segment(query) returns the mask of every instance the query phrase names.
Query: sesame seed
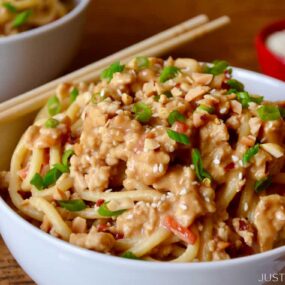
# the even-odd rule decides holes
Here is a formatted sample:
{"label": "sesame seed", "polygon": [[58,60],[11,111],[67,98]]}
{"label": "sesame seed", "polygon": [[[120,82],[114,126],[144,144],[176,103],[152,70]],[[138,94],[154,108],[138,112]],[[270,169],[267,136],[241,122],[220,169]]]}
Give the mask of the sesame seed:
{"label": "sesame seed", "polygon": [[225,108],[221,108],[220,111],[221,114],[225,114],[227,112],[227,108],[223,107]]}
{"label": "sesame seed", "polygon": [[213,162],[215,165],[219,165],[220,164],[220,160],[217,158],[216,157],[213,161]]}
{"label": "sesame seed", "polygon": [[179,194],[182,195],[186,195],[187,193],[187,189],[186,188],[182,188]]}
{"label": "sesame seed", "polygon": [[283,220],[284,222],[285,218],[285,214],[281,211],[277,211],[275,215],[278,220]]}
{"label": "sesame seed", "polygon": [[238,177],[241,181],[243,177],[243,176],[244,175],[240,172],[238,175]]}
{"label": "sesame seed", "polygon": [[153,169],[153,173],[157,173],[158,171],[158,164],[154,164]]}
{"label": "sesame seed", "polygon": [[104,97],[105,95],[105,89],[102,89],[100,92],[100,97]]}
{"label": "sesame seed", "polygon": [[233,162],[237,162],[239,159],[236,155],[232,155],[231,157]]}
{"label": "sesame seed", "polygon": [[127,215],[126,219],[129,220],[133,219],[133,214],[128,214],[130,215]]}
{"label": "sesame seed", "polygon": [[206,196],[205,199],[205,201],[209,203],[210,202],[210,198]]}
{"label": "sesame seed", "polygon": [[153,202],[152,204],[151,202],[151,207],[156,208],[158,204]]}
{"label": "sesame seed", "polygon": [[243,164],[242,160],[238,160],[240,161],[238,162],[240,166],[243,166]]}
{"label": "sesame seed", "polygon": [[191,164],[190,167],[193,171],[195,168],[193,164]]}
{"label": "sesame seed", "polygon": [[187,210],[188,208],[189,207],[185,204],[180,204],[179,207],[183,210]]}
{"label": "sesame seed", "polygon": [[163,164],[160,163],[158,169],[159,172],[162,173],[164,169]]}
{"label": "sesame seed", "polygon": [[249,207],[247,202],[246,204],[245,202],[244,207],[244,211],[247,211]]}
{"label": "sesame seed", "polygon": [[171,192],[167,192],[167,197],[169,197],[169,198],[174,196],[175,195]]}

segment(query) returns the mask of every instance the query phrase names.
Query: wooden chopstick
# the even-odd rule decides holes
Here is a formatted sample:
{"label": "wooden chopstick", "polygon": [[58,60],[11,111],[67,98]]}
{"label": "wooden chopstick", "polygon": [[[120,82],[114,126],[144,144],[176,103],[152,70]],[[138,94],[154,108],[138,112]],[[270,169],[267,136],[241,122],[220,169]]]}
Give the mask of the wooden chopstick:
{"label": "wooden chopstick", "polygon": [[[92,64],[93,69],[89,67],[92,65],[87,66],[90,68],[88,73],[82,72],[83,69],[61,78],[43,86],[33,90],[21,96],[26,98],[26,99],[14,106],[0,112],[0,122],[4,122],[36,110],[42,106],[51,95],[51,87],[53,92],[55,88],[59,83],[71,81],[77,83],[80,81],[85,81],[94,80],[98,78],[103,68],[109,65],[103,66],[97,63]],[[140,52],[140,54],[148,56],[158,56],[189,41],[193,40],[203,35],[219,28],[227,24],[231,20],[226,15],[201,26],[168,39],[155,46],[151,46]],[[131,59],[135,54],[127,53],[122,57],[115,57],[112,54],[112,62],[116,60],[121,60],[123,63]],[[48,85],[49,88],[44,89]],[[43,90],[43,93],[39,92]],[[106,60],[104,59],[100,61]]]}
{"label": "wooden chopstick", "polygon": [[102,69],[109,65],[115,61],[134,55],[139,54],[153,46],[159,45],[163,42],[175,37],[192,29],[200,25],[205,23],[209,20],[207,16],[203,14],[201,14],[168,29],[146,39],[131,46],[121,50],[94,63],[88,65],[78,70],[61,77],[48,83],[7,101],[1,104],[0,105],[0,111],[6,110],[34,97],[38,94],[42,94],[50,90],[54,90],[56,86],[62,82],[70,82],[87,74],[93,71],[101,68]]}

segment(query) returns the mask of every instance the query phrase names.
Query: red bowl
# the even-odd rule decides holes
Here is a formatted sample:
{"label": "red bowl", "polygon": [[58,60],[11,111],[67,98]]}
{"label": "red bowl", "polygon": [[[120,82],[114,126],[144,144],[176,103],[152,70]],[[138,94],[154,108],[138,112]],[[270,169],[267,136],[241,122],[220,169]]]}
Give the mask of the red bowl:
{"label": "red bowl", "polygon": [[266,40],[269,35],[277,31],[285,30],[285,20],[283,20],[271,24],[271,25],[265,27],[257,36],[255,40],[255,44],[257,52],[259,62],[262,72],[268,75],[279,79],[285,81],[285,58],[280,57],[272,52],[266,45]]}

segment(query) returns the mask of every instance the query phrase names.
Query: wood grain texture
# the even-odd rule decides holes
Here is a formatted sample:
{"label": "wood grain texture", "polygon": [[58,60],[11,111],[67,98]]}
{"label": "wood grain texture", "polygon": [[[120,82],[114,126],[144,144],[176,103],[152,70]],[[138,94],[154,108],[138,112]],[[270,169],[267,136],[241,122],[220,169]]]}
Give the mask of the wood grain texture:
{"label": "wood grain texture", "polygon": [[[230,0],[148,0],[92,0],[89,11],[81,48],[69,71],[74,70],[152,35],[198,14],[205,13],[212,19],[225,14],[231,16],[232,22],[228,27],[188,44],[172,53],[173,57],[182,56],[193,57],[205,61],[211,61],[215,59],[227,59],[232,65],[258,71],[258,66],[254,46],[254,37],[263,26],[271,22],[285,17],[285,1],[275,0],[250,0],[246,1]],[[34,284],[28,276],[22,271],[0,239],[0,285],[21,284]]]}

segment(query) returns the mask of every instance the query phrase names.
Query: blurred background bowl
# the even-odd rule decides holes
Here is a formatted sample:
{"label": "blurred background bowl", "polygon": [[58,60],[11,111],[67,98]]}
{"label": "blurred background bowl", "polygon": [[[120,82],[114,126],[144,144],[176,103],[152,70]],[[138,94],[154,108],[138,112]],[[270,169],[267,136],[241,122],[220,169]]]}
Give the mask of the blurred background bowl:
{"label": "blurred background bowl", "polygon": [[51,23],[38,28],[14,35],[6,37],[0,38],[0,102],[22,93],[40,85],[54,78],[66,69],[78,50],[85,16],[85,12],[90,0],[75,0],[76,6],[65,16]]}
{"label": "blurred background bowl", "polygon": [[267,44],[267,40],[269,36],[275,32],[285,30],[285,20],[280,20],[282,21],[275,22],[263,28],[256,38],[255,42],[257,53],[258,59],[262,72],[268,75],[279,79],[285,81],[285,57],[279,56],[270,49]]}

